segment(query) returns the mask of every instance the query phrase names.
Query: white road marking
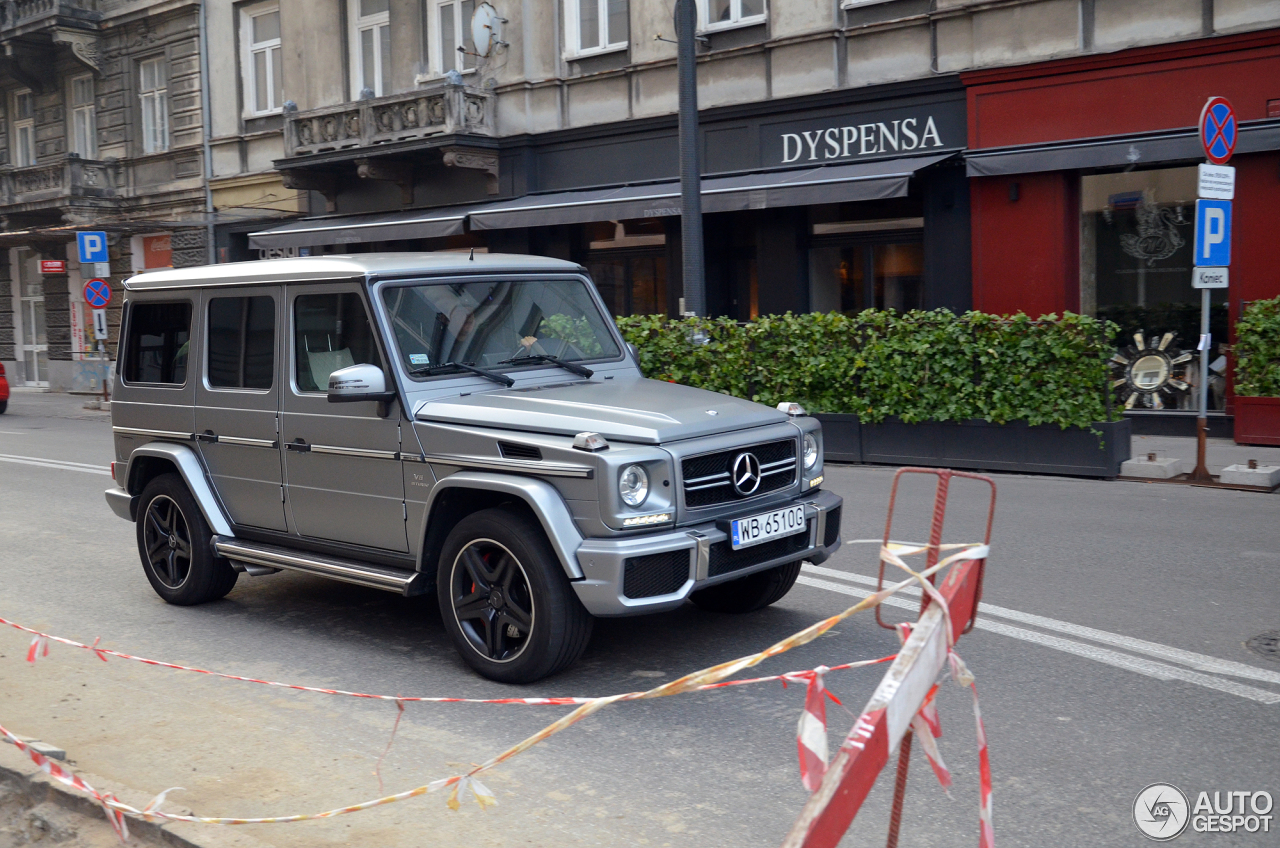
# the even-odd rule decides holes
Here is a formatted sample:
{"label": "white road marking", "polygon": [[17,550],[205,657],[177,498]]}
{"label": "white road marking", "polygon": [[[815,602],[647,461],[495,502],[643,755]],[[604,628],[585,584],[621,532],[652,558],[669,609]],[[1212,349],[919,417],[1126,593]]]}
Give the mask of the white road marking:
{"label": "white road marking", "polygon": [[9,455],[0,454],[0,462],[7,462],[27,465],[111,476],[110,468],[99,465],[48,459],[44,458]]}
{"label": "white road marking", "polygon": [[[1062,638],[1032,631],[980,617],[976,624],[978,628],[1068,653],[1161,680],[1179,680],[1267,704],[1280,703],[1280,694],[1184,669]],[[870,596],[872,591],[801,575],[796,582],[809,586],[861,598]],[[883,603],[918,611],[918,602],[891,596]]]}
{"label": "white road marking", "polygon": [[[1067,635],[1079,637],[1187,666],[1200,671],[1276,684],[1280,684],[1280,673],[1152,642],[1015,610],[983,602],[980,606],[980,612]],[[822,576],[875,586],[877,581],[869,576],[806,564],[803,570]],[[906,589],[907,593],[918,596],[919,589]]]}
{"label": "white road marking", "polygon": [[8,431],[0,430],[0,435],[24,435],[27,433],[20,431]]}

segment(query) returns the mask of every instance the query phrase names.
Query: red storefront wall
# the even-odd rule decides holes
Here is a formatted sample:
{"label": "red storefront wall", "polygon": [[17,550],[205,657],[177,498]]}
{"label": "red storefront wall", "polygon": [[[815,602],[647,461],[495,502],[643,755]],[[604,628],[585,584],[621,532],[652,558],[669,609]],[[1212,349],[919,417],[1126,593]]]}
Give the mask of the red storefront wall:
{"label": "red storefront wall", "polygon": [[[1268,101],[1280,108],[1280,29],[1261,33],[1201,40],[1173,45],[961,75],[968,89],[969,147],[975,149],[1052,142],[1194,127],[1205,102],[1213,94],[1228,97],[1242,122],[1268,118]],[[1079,177],[1074,171],[971,178],[974,309],[998,313],[1021,311],[1034,315],[1079,309]],[[1237,168],[1230,297],[1232,326],[1243,302],[1280,295],[1280,152],[1239,155],[1231,161]]]}

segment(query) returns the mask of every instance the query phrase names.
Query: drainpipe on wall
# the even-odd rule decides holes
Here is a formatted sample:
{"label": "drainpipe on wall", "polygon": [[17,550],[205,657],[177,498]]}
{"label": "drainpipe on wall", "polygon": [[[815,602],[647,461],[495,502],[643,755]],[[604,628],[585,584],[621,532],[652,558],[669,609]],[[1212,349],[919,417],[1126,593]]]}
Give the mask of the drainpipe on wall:
{"label": "drainpipe on wall", "polygon": [[214,235],[214,210],[211,180],[213,171],[211,145],[212,126],[210,97],[209,60],[207,21],[207,0],[201,0],[199,7],[199,42],[202,110],[205,205],[207,263],[216,264],[216,251]]}

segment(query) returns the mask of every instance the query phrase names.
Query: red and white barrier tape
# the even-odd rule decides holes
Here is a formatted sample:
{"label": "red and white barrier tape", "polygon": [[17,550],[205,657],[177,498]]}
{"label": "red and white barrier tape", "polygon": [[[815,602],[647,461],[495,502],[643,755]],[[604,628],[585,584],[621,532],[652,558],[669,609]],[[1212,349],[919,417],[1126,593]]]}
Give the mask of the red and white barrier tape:
{"label": "red and white barrier tape", "polygon": [[[1,618],[0,623],[34,635],[27,659],[33,663],[43,641],[46,655],[48,640],[91,651],[105,661],[108,655],[156,666],[225,678],[326,694],[396,701],[545,705],[552,704],[577,705],[574,711],[462,775],[440,779],[404,792],[345,807],[313,814],[254,818],[207,817],[164,813],[158,809],[164,798],[164,792],[142,811],[108,795],[101,795],[23,743],[1,726],[0,735],[20,746],[43,769],[61,781],[92,795],[107,811],[115,824],[122,814],[150,820],[164,820],[227,825],[281,823],[327,818],[385,805],[453,786],[447,805],[457,810],[460,798],[469,790],[483,808],[497,803],[496,798],[475,776],[525,751],[601,709],[620,701],[648,699],[724,687],[776,680],[814,680],[817,669],[732,682],[726,679],[763,661],[813,641],[850,616],[876,606],[900,590],[918,581],[927,583],[927,578],[954,562],[986,557],[987,546],[945,545],[942,549],[965,548],[922,572],[909,571],[914,577],[884,588],[847,609],[814,624],[754,654],[708,667],[647,691],[589,699],[567,698],[475,699],[385,696],[287,684],[227,674],[137,657],[98,647],[98,639],[92,646],[37,631]],[[881,547],[881,555],[901,563],[898,554],[909,555],[929,550],[929,546],[910,546],[893,543]],[[827,671],[871,665],[893,660],[894,656],[831,667]]]}

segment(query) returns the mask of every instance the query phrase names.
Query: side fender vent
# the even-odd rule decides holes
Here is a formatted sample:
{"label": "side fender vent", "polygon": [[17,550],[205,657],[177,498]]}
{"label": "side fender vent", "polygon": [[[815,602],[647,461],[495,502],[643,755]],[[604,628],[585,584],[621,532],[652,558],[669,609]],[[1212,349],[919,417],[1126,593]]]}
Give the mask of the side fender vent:
{"label": "side fender vent", "polygon": [[508,442],[499,442],[498,445],[502,458],[524,460],[541,461],[543,457],[539,448],[535,446]]}

